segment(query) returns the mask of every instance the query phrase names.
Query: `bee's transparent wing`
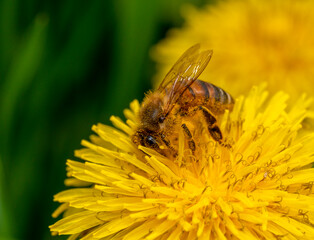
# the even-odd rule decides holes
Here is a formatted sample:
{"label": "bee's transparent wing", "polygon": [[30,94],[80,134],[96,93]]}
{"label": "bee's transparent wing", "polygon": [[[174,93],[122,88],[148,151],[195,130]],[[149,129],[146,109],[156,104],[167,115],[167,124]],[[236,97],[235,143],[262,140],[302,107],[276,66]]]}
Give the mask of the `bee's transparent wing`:
{"label": "bee's transparent wing", "polygon": [[177,61],[168,73],[160,85],[158,89],[160,91],[167,91],[168,101],[164,109],[166,117],[170,113],[173,108],[175,104],[181,96],[188,88],[199,76],[203,72],[211,58],[213,51],[209,50],[199,52],[200,45],[196,44],[187,50]]}

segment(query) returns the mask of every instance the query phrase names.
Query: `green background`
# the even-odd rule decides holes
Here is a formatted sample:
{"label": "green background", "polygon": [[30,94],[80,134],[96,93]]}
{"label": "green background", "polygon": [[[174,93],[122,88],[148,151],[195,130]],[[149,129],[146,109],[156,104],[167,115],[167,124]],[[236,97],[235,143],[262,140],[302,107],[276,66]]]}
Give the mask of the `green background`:
{"label": "green background", "polygon": [[92,133],[90,129],[93,124],[100,122],[110,124],[108,119],[112,115],[122,116],[122,111],[135,98],[142,100],[144,92],[151,88],[151,78],[154,73],[154,65],[149,56],[149,49],[164,37],[169,28],[181,26],[182,22],[180,11],[182,4],[191,3],[197,6],[204,4],[203,0],[151,0],[100,0],[84,1],[66,0],[62,1],[18,0],[0,0],[0,215],[0,239],[59,239],[50,235],[48,226],[56,221],[50,215],[58,205],[52,201],[54,194],[65,189],[63,182],[66,176],[65,167],[65,160],[73,157],[73,150],[80,148],[80,139],[86,139]]}

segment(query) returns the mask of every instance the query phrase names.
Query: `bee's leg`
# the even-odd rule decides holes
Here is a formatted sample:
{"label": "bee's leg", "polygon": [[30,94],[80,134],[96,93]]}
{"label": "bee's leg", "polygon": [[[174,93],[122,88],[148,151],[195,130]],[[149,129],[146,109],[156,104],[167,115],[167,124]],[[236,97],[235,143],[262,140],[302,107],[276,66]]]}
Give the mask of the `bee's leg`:
{"label": "bee's leg", "polygon": [[206,121],[208,124],[208,130],[210,134],[216,142],[222,143],[223,137],[219,127],[216,125],[217,121],[215,117],[205,108],[201,106],[200,108],[202,111]]}
{"label": "bee's leg", "polygon": [[174,152],[174,157],[177,155],[176,150],[171,146],[170,142],[163,133],[162,135],[161,133],[161,138],[162,140],[169,149],[173,152]]}
{"label": "bee's leg", "polygon": [[181,127],[183,128],[185,136],[187,137],[188,141],[189,148],[191,149],[193,153],[194,153],[196,146],[194,140],[192,139],[192,135],[190,131],[186,125],[187,124],[182,124]]}
{"label": "bee's leg", "polygon": [[217,120],[208,109],[202,106],[197,106],[187,113],[183,112],[182,116],[187,115],[192,116],[196,114],[199,110],[200,111],[202,112],[206,122],[208,125],[207,127],[210,134],[212,138],[220,144],[224,146],[230,147],[230,145],[228,144],[226,145],[223,140],[223,136],[221,131],[217,124]]}
{"label": "bee's leg", "polygon": [[222,134],[219,128],[216,123],[218,123],[217,122],[216,118],[212,115],[208,109],[202,106],[198,106],[189,111],[183,111],[181,114],[183,117],[188,115],[189,116],[194,116],[197,112],[201,111],[202,112],[206,122],[208,125],[208,130],[213,139],[218,142],[221,143],[223,138]]}

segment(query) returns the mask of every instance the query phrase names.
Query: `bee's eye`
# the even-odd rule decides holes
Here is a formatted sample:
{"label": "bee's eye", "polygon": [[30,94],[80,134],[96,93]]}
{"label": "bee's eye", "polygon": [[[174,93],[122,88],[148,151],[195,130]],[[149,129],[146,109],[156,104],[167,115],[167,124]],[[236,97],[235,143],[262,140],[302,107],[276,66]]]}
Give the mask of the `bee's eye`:
{"label": "bee's eye", "polygon": [[165,119],[165,118],[166,117],[162,116],[158,119],[159,121],[159,123],[163,123]]}
{"label": "bee's eye", "polygon": [[156,142],[155,138],[149,135],[146,137],[146,141],[145,141],[148,146],[153,148],[157,148],[158,146],[157,142]]}

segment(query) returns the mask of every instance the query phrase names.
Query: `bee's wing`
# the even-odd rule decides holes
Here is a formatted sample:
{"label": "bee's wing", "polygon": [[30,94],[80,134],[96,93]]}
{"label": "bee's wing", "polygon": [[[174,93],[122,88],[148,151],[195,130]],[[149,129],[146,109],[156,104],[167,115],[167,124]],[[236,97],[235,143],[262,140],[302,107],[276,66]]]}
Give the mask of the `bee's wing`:
{"label": "bee's wing", "polygon": [[158,88],[158,90],[163,91],[169,84],[174,82],[179,71],[179,69],[184,61],[188,56],[191,56],[197,53],[200,47],[200,44],[196,44],[194,45],[185,51],[175,63],[170,70],[166,75],[162,82],[160,84]]}
{"label": "bee's wing", "polygon": [[[211,50],[207,50],[199,53],[200,44],[196,44],[187,50],[177,61],[168,73],[160,85],[158,90],[162,92],[167,90],[168,100],[164,110],[166,116],[171,111],[175,104],[181,96],[188,88],[199,76],[203,72],[211,58],[213,51]],[[170,89],[167,88],[169,85]]]}

